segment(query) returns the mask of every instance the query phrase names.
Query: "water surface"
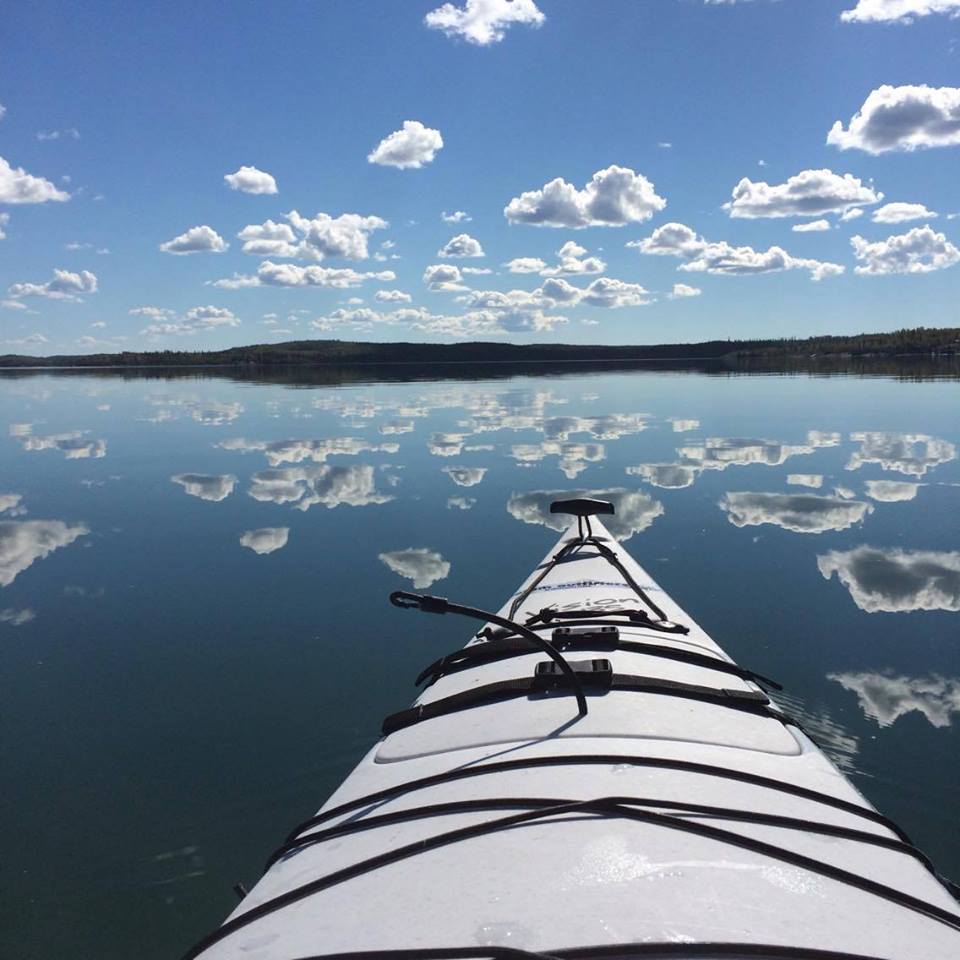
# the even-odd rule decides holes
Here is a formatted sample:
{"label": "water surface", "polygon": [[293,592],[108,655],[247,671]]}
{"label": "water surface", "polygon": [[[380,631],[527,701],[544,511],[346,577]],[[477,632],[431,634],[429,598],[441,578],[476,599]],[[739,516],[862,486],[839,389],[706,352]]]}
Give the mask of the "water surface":
{"label": "water surface", "polygon": [[300,370],[291,378],[192,372],[188,377],[39,374],[0,377],[0,754],[3,764],[0,955],[28,960],[174,957],[232,909],[234,882],[251,883],[288,828],[315,810],[375,739],[382,716],[409,704],[419,668],[466,639],[469,624],[401,614],[385,602],[389,590],[409,585],[496,609],[550,547],[559,528],[545,507],[558,494],[584,491],[616,501],[613,531],[676,599],[741,663],[784,682],[787,701],[871,801],[901,824],[946,873],[960,879],[960,842],[953,816],[960,798],[960,634],[960,385],[954,380],[608,371],[485,379],[469,367],[463,380],[374,382]]}

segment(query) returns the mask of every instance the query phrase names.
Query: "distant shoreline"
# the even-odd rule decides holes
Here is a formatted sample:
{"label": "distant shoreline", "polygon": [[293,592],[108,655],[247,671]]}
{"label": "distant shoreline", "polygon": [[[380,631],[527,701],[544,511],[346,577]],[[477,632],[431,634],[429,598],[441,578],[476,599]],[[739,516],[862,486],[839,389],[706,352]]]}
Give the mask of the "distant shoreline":
{"label": "distant shoreline", "polygon": [[952,361],[960,357],[960,328],[919,328],[883,333],[814,337],[802,339],[718,340],[684,344],[633,345],[517,344],[490,342],[432,343],[386,343],[328,340],[308,340],[234,347],[218,351],[149,351],[39,357],[11,354],[0,356],[0,370],[197,368],[371,366],[530,364],[543,365],[622,363],[720,363],[736,369],[769,363],[802,363],[845,360],[931,359]]}

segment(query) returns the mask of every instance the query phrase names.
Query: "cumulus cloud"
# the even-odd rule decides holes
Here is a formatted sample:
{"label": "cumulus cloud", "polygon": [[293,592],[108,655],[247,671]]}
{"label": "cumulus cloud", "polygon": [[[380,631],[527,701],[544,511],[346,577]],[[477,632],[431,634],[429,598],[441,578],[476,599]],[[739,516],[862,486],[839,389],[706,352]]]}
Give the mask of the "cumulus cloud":
{"label": "cumulus cloud", "polygon": [[668,299],[678,299],[694,297],[701,295],[702,289],[681,283],[675,283],[670,294],[668,294]]}
{"label": "cumulus cloud", "polygon": [[380,302],[397,303],[408,303],[412,302],[412,296],[405,292],[398,290],[378,290],[375,294],[375,299]]}
{"label": "cumulus cloud", "polygon": [[536,273],[545,277],[571,276],[603,273],[607,265],[601,258],[594,256],[587,257],[587,250],[573,241],[567,241],[556,253],[559,261],[551,267],[543,259],[527,257],[516,258],[504,264],[511,273],[523,274]]}
{"label": "cumulus cloud", "polygon": [[25,510],[20,505],[23,498],[23,494],[11,493],[0,493],[0,515],[9,511],[10,515],[15,515],[19,512]]}
{"label": "cumulus cloud", "polygon": [[939,610],[960,612],[960,552],[907,551],[897,548],[887,549],[862,546],[850,551],[832,551],[817,558],[818,567],[823,577],[828,580],[835,574],[848,590],[857,606],[866,612],[909,612],[919,610]]}
{"label": "cumulus cloud", "polygon": [[464,222],[469,222],[473,219],[469,214],[464,211],[458,210],[450,213],[443,211],[441,215],[441,218],[444,222],[454,224]]}
{"label": "cumulus cloud", "polygon": [[859,149],[872,154],[879,154],[891,151],[909,151],[960,144],[960,87],[933,88],[926,85],[912,85],[898,86],[884,85],[872,91],[845,129],[841,121],[837,120],[827,135],[827,143],[842,149]]}
{"label": "cumulus cloud", "polygon": [[320,504],[330,509],[343,505],[362,506],[387,503],[394,498],[376,491],[374,468],[368,465],[333,466],[322,464],[280,469],[263,470],[253,475],[249,495],[256,500],[278,504],[293,503],[296,509],[306,511],[313,505]]}
{"label": "cumulus cloud", "polygon": [[320,261],[330,257],[357,260],[369,258],[368,240],[372,231],[388,228],[388,222],[377,216],[345,213],[335,217],[321,211],[312,218],[304,217],[294,210],[284,216],[289,223],[278,223],[269,219],[261,224],[250,224],[243,228],[237,236],[243,243],[243,252],[260,256]]}
{"label": "cumulus cloud", "polygon": [[738,527],[772,524],[793,532],[819,534],[828,531],[844,530],[860,522],[874,508],[865,502],[808,494],[748,492],[727,492],[718,504],[726,512],[731,523]]}
{"label": "cumulus cloud", "polygon": [[259,555],[267,555],[286,546],[288,541],[289,533],[289,527],[270,527],[246,531],[240,536],[239,541],[241,545],[250,549]]}
{"label": "cumulus cloud", "polygon": [[[190,308],[181,318],[170,319],[171,314],[167,311],[161,311],[157,308],[137,308],[137,314],[153,317],[155,321],[139,332],[145,336],[186,335],[219,327],[240,325],[240,321],[230,309],[207,305]],[[144,313],[147,309],[157,313]]]}
{"label": "cumulus cloud", "polygon": [[925,677],[908,677],[891,673],[864,672],[828,673],[827,678],[839,683],[846,689],[856,694],[860,709],[882,727],[889,726],[902,716],[912,712],[920,712],[934,727],[943,728],[951,725],[954,713],[960,713],[960,679],[932,675]]}
{"label": "cumulus cloud", "polygon": [[365,440],[353,437],[326,438],[321,440],[305,439],[296,439],[273,441],[249,440],[241,437],[223,441],[219,445],[222,449],[243,453],[258,452],[263,453],[269,465],[275,467],[285,463],[300,463],[306,461],[323,464],[330,456],[355,456],[364,452],[377,452],[396,453],[399,448],[396,443],[373,444]]}
{"label": "cumulus cloud", "polygon": [[851,238],[854,255],[860,263],[855,268],[856,273],[862,275],[877,275],[915,273],[927,273],[953,266],[960,261],[960,250],[941,233],[936,232],[930,226],[914,227],[905,234],[889,236],[886,240],[871,242],[858,235]]}
{"label": "cumulus cloud", "polygon": [[915,499],[921,484],[911,482],[884,480],[869,480],[865,482],[866,495],[877,501],[884,502],[896,502],[909,501]]}
{"label": "cumulus cloud", "polygon": [[790,177],[785,183],[773,185],[744,178],[734,188],[731,201],[723,206],[733,218],[775,218],[805,216],[816,216],[832,212],[841,213],[849,209],[879,202],[884,195],[863,184],[861,180],[848,173],[841,176],[828,169],[808,169]]}
{"label": "cumulus cloud", "polygon": [[819,232],[831,230],[830,222],[825,219],[816,220],[804,223],[795,224],[790,228],[794,232],[802,233],[809,232]]}
{"label": "cumulus cloud", "polygon": [[36,615],[34,611],[30,608],[17,609],[15,608],[5,608],[0,611],[0,623],[6,623],[14,627],[18,627],[35,619]]}
{"label": "cumulus cloud", "polygon": [[273,176],[253,166],[242,166],[235,172],[224,176],[225,183],[233,190],[251,194],[278,194],[277,184]]}
{"label": "cumulus cloud", "polygon": [[795,485],[818,489],[822,487],[824,478],[822,474],[811,474],[791,473],[786,477],[788,485]]}
{"label": "cumulus cloud", "polygon": [[864,212],[863,208],[851,208],[844,212],[839,218],[841,222],[847,222],[858,218],[862,216]]}
{"label": "cumulus cloud", "polygon": [[634,466],[628,466],[625,471],[628,475],[640,477],[651,485],[666,489],[681,489],[691,486],[695,481],[700,471],[696,466],[690,464],[676,463],[647,463]]}
{"label": "cumulus cloud", "polygon": [[297,287],[329,287],[339,289],[344,289],[358,286],[368,280],[391,282],[396,280],[396,275],[393,271],[359,272],[350,268],[327,268],[316,265],[304,266],[293,264],[279,264],[268,260],[260,263],[256,275],[239,275],[214,281],[212,285],[219,288],[234,289],[262,286]]}
{"label": "cumulus cloud", "polygon": [[656,519],[664,513],[663,505],[644,493],[617,488],[598,491],[542,490],[510,495],[507,505],[507,512],[513,517],[526,523],[541,525],[558,532],[564,532],[569,525],[569,517],[549,513],[550,503],[557,499],[584,497],[593,497],[610,501],[614,504],[615,512],[613,516],[603,518],[604,525],[617,540],[625,540],[649,528]]}
{"label": "cumulus cloud", "polygon": [[475,498],[463,497],[449,497],[446,503],[447,509],[454,509],[467,510],[471,509],[477,502]]}
{"label": "cumulus cloud", "polygon": [[41,284],[28,282],[14,283],[8,289],[9,294],[16,298],[34,296],[67,301],[80,301],[80,294],[98,292],[98,279],[92,272],[84,270],[77,272],[73,272],[61,269],[54,269],[54,279]]}
{"label": "cumulus cloud", "polygon": [[437,151],[443,148],[443,140],[439,130],[427,127],[419,121],[406,120],[403,124],[403,129],[388,134],[367,157],[369,163],[394,167],[400,169],[415,169],[433,161]]}
{"label": "cumulus cloud", "polygon": [[427,13],[423,20],[428,28],[442,31],[448,37],[459,38],[476,45],[485,46],[499,42],[504,38],[506,30],[514,24],[522,24],[539,27],[546,19],[533,0],[466,0],[462,8],[448,2]]}
{"label": "cumulus cloud", "polygon": [[423,281],[431,292],[449,292],[462,291],[467,289],[462,283],[461,271],[456,266],[448,264],[429,265],[425,270],[423,276]]}
{"label": "cumulus cloud", "polygon": [[613,165],[596,172],[582,190],[559,177],[545,184],[542,189],[525,192],[510,201],[503,211],[509,222],[545,226],[579,229],[591,226],[618,226],[647,220],[666,206],[666,200],[656,194],[654,186],[646,177],[628,168]]}
{"label": "cumulus cloud", "polygon": [[171,475],[171,481],[182,486],[187,494],[208,501],[218,502],[225,499],[232,493],[237,482],[237,478],[231,474],[220,475],[188,474]]}
{"label": "cumulus cloud", "polygon": [[951,442],[924,434],[913,434],[873,431],[851,432],[850,439],[861,444],[859,450],[853,452],[846,466],[846,470],[856,470],[866,464],[877,464],[884,470],[897,472],[913,476],[921,477],[936,466],[955,460],[958,454],[957,447]]}
{"label": "cumulus cloud", "polygon": [[15,204],[33,204],[51,201],[63,202],[69,199],[69,194],[60,190],[51,182],[41,177],[33,176],[20,167],[14,167],[4,158],[0,156],[0,203]]}
{"label": "cumulus cloud", "polygon": [[159,249],[164,252],[176,255],[187,255],[202,252],[221,253],[227,250],[230,245],[212,228],[206,225],[201,225],[190,228],[184,233],[160,245]]}
{"label": "cumulus cloud", "polygon": [[437,251],[437,256],[444,258],[477,258],[485,256],[481,244],[474,238],[465,233],[453,237]]}
{"label": "cumulus cloud", "polygon": [[80,537],[90,533],[88,526],[79,523],[70,524],[57,520],[9,521],[0,521],[0,586],[9,586],[17,576],[39,559],[43,559],[56,550],[71,544]]}
{"label": "cumulus cloud", "polygon": [[455,466],[445,466],[441,471],[447,474],[453,482],[459,486],[468,487],[474,486],[480,483],[487,472],[487,468]]}
{"label": "cumulus cloud", "polygon": [[412,581],[413,586],[418,589],[427,588],[435,582],[446,578],[450,571],[450,563],[444,559],[440,553],[426,548],[408,548],[403,550],[380,553],[378,558],[395,573]]}
{"label": "cumulus cloud", "polygon": [[627,247],[637,247],[643,254],[672,256],[685,260],[678,269],[693,272],[705,272],[722,275],[750,275],[800,269],[809,271],[812,280],[816,281],[843,273],[845,269],[842,265],[805,258],[793,257],[777,245],[762,252],[747,246],[735,247],[726,242],[711,242],[697,235],[693,229],[681,223],[671,222],[658,228],[644,240],[628,242]]}
{"label": "cumulus cloud", "polygon": [[75,431],[43,436],[31,433],[21,439],[21,445],[24,450],[31,451],[57,450],[64,454],[65,459],[74,459],[103,458],[106,454],[107,445],[105,440],[99,439],[87,439],[82,431]]}
{"label": "cumulus cloud", "polygon": [[872,219],[874,223],[892,224],[922,219],[934,219],[939,215],[935,212],[928,210],[923,203],[915,203],[896,202],[886,204],[874,211]]}
{"label": "cumulus cloud", "polygon": [[916,18],[938,13],[960,17],[960,0],[857,0],[857,6],[841,13],[841,20],[845,22],[881,22],[909,24]]}

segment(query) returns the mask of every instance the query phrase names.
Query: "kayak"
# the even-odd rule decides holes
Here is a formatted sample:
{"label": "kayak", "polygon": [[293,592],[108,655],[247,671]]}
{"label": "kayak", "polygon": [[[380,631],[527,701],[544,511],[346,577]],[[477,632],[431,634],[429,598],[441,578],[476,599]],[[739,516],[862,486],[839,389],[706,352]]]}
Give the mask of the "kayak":
{"label": "kayak", "polygon": [[426,666],[417,681],[425,687],[412,707],[385,718],[381,738],[314,817],[298,825],[269,859],[265,873],[220,927],[189,951],[184,960],[288,960],[323,957],[617,957],[955,960],[960,954],[960,909],[955,889],[897,826],[868,803],[779,702],[777,683],[735,663],[611,536],[599,518],[614,510],[604,501],[579,499],[552,503],[551,512],[572,517],[556,546],[495,615],[436,597],[398,591],[390,597],[396,607],[473,618],[478,629],[467,644]]}

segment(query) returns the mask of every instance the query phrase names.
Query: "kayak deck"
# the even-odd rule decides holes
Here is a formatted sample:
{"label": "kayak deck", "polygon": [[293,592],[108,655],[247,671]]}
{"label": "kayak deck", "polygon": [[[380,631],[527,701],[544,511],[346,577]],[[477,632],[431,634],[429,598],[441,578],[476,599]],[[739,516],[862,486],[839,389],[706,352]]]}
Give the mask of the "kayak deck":
{"label": "kayak deck", "polygon": [[580,718],[570,686],[512,690],[487,702],[476,692],[492,684],[524,686],[548,657],[531,645],[488,663],[483,658],[499,639],[475,636],[458,658],[480,656],[477,663],[453,665],[425,688],[417,705],[481,701],[397,729],[378,742],[311,821],[298,828],[221,930],[188,956],[277,960],[364,951],[501,946],[530,951],[622,944],[765,944],[870,957],[942,960],[960,955],[960,918],[951,893],[893,825],[880,816],[799,727],[723,651],[593,519],[593,540],[583,540],[575,523],[499,613],[550,640],[557,623],[581,629],[616,624],[619,644],[613,648],[608,631],[585,637],[564,655],[568,661],[609,661],[609,675],[651,682],[609,688],[585,683],[588,714]]}

